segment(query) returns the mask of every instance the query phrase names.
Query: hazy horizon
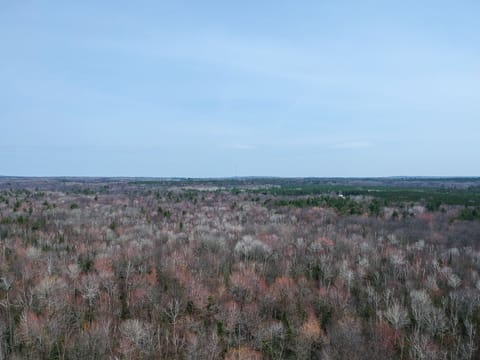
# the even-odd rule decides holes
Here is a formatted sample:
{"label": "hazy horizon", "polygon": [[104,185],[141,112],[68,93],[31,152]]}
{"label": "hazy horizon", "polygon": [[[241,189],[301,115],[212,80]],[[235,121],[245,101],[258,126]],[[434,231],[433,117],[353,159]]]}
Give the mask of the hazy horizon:
{"label": "hazy horizon", "polygon": [[480,152],[476,149],[480,132],[480,47],[479,2],[405,1],[396,4],[379,1],[353,2],[277,1],[229,3],[217,1],[192,2],[116,1],[70,3],[58,1],[24,1],[0,3],[0,36],[2,55],[0,59],[0,175],[9,176],[212,178],[253,176],[278,177],[390,177],[394,176],[479,177]]}

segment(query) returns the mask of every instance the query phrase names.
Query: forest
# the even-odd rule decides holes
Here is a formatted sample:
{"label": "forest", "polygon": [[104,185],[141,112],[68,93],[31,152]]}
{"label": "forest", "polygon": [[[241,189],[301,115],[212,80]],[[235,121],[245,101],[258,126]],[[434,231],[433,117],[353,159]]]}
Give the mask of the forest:
{"label": "forest", "polygon": [[94,178],[22,178],[0,177],[0,359],[431,359],[480,359],[480,178],[238,178],[216,179]]}

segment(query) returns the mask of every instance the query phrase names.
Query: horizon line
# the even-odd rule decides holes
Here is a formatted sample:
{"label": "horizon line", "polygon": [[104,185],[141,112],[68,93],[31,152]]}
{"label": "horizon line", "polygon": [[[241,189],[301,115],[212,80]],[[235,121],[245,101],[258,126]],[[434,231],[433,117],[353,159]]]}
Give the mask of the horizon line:
{"label": "horizon line", "polygon": [[114,175],[110,176],[98,175],[0,175],[0,178],[5,179],[83,179],[153,179],[170,180],[174,179],[183,180],[197,180],[232,179],[397,179],[395,180],[404,179],[479,179],[480,175],[398,175],[376,176],[290,176],[263,175],[223,176],[146,176],[136,175],[132,176]]}

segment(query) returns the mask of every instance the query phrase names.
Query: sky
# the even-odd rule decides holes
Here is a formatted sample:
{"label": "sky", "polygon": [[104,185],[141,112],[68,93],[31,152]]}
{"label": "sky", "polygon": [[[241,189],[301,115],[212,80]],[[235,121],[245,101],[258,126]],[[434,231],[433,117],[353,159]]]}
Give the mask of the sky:
{"label": "sky", "polygon": [[0,176],[116,176],[189,177],[263,176],[303,177],[428,176],[480,176],[480,2],[475,0],[329,1],[280,0],[204,1],[44,0],[0,0]]}

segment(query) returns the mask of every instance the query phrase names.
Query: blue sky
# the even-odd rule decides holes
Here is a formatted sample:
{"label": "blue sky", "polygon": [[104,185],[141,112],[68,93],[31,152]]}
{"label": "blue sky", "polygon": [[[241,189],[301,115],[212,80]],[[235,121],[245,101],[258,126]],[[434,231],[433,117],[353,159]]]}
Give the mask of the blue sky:
{"label": "blue sky", "polygon": [[480,1],[339,1],[94,1],[0,0],[0,175],[49,176],[149,176],[210,177],[256,175],[283,176],[389,176],[399,175],[450,176],[480,176]]}

